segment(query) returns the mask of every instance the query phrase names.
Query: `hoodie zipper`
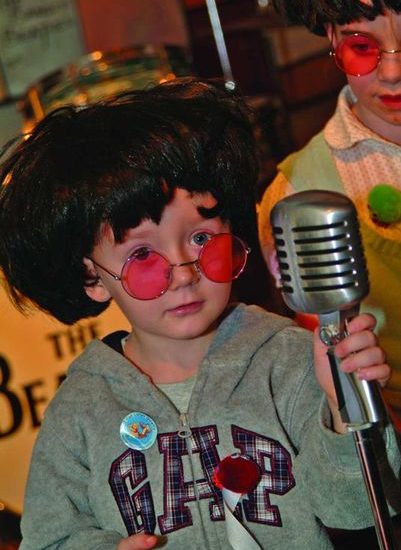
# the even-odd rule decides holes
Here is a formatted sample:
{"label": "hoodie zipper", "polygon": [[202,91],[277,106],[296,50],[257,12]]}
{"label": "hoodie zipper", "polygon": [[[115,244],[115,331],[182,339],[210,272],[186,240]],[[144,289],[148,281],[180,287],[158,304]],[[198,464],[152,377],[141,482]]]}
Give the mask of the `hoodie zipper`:
{"label": "hoodie zipper", "polygon": [[191,437],[192,433],[191,428],[189,424],[188,417],[187,413],[181,413],[179,417],[180,425],[178,432],[178,436],[183,439],[185,439],[186,448],[188,453],[190,465],[192,480],[194,484],[194,491],[196,498],[197,502],[199,502],[199,497],[198,488],[195,479],[193,464],[193,458]]}
{"label": "hoodie zipper", "polygon": [[203,521],[203,517],[201,513],[200,504],[200,497],[198,487],[195,478],[193,461],[192,444],[191,439],[192,433],[188,418],[188,413],[180,413],[179,418],[179,424],[178,437],[185,439],[186,448],[188,453],[190,467],[192,479],[194,487],[194,492],[198,509],[198,512],[201,524],[204,537],[205,544],[204,548],[208,549],[210,548],[205,526]]}

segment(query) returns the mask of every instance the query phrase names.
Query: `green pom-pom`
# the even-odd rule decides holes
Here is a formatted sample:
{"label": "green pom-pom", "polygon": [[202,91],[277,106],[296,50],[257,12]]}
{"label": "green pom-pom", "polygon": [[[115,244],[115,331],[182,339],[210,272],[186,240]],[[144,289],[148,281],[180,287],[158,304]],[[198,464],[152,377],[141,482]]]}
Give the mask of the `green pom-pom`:
{"label": "green pom-pom", "polygon": [[368,198],[368,205],[374,218],[381,223],[388,224],[395,223],[401,219],[401,192],[391,185],[385,184],[377,184],[370,192]]}

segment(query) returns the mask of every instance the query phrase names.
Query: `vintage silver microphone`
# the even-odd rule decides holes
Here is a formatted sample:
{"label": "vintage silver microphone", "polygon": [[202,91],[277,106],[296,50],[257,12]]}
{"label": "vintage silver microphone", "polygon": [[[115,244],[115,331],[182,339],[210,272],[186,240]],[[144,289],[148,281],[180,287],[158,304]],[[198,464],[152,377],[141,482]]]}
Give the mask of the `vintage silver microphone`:
{"label": "vintage silver microphone", "polygon": [[[320,337],[327,346],[333,346],[345,335],[347,320],[358,314],[360,302],[369,293],[369,279],[360,236],[357,216],[354,205],[345,195],[327,191],[305,191],[291,196],[279,202],[272,211],[271,220],[281,276],[283,299],[293,311],[318,314],[320,321]],[[376,383],[359,380],[357,376],[343,373],[337,364],[332,364],[332,372],[337,394],[342,420],[351,428],[362,428],[385,419],[386,414],[381,396]],[[333,353],[332,363],[336,360]]]}
{"label": "vintage silver microphone", "polygon": [[356,374],[344,373],[340,368],[340,363],[334,353],[334,347],[346,334],[348,321],[358,313],[360,303],[369,293],[369,279],[360,234],[356,210],[352,202],[343,194],[321,190],[311,190],[294,194],[278,202],[271,211],[271,223],[279,265],[283,299],[293,311],[318,314],[320,323],[320,338],[328,347],[328,354],[340,412],[342,420],[353,433],[375,521],[377,537],[382,549],[394,549],[390,517],[370,436],[371,428],[378,426],[388,418],[377,382],[359,380]]}

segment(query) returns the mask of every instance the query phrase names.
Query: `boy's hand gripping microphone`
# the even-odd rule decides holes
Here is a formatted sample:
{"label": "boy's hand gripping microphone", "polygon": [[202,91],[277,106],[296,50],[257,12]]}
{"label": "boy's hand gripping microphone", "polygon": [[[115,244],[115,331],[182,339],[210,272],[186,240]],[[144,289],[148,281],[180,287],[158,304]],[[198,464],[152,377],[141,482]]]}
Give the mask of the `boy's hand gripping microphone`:
{"label": "boy's hand gripping microphone", "polygon": [[279,264],[284,302],[294,311],[319,314],[321,340],[330,347],[328,353],[341,416],[349,430],[360,430],[386,419],[385,407],[377,383],[361,380],[354,374],[344,373],[339,367],[339,363],[332,348],[346,335],[347,321],[358,313],[360,301],[369,293],[369,280],[359,232],[359,228],[355,206],[345,195],[324,190],[299,192],[278,202],[271,212],[271,222]]}

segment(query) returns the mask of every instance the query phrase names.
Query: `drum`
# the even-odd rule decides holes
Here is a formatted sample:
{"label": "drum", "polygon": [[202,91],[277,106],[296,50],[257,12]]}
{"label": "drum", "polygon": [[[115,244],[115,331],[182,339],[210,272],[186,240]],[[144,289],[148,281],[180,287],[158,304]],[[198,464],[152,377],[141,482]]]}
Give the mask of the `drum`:
{"label": "drum", "polygon": [[35,124],[49,112],[58,107],[68,104],[83,106],[112,96],[121,92],[137,89],[142,89],[173,78],[191,74],[191,67],[189,55],[184,48],[177,46],[165,46],[145,45],[136,47],[107,52],[94,51],[81,58],[75,63],[69,64],[45,76],[38,81],[29,86],[24,96],[20,101],[18,106],[24,119],[24,133],[30,131]]}

